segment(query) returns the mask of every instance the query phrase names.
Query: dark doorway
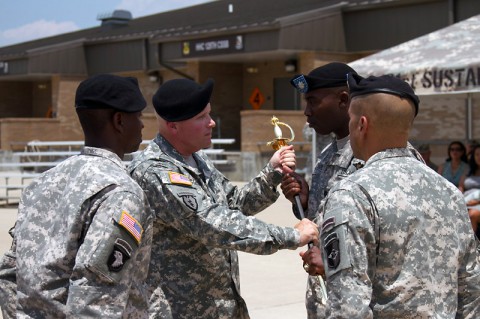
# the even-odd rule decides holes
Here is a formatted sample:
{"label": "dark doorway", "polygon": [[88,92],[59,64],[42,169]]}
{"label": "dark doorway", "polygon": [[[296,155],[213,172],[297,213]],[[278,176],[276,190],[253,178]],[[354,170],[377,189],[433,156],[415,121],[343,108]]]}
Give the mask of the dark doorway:
{"label": "dark doorway", "polygon": [[300,96],[296,89],[290,84],[290,78],[274,78],[274,110],[300,110]]}

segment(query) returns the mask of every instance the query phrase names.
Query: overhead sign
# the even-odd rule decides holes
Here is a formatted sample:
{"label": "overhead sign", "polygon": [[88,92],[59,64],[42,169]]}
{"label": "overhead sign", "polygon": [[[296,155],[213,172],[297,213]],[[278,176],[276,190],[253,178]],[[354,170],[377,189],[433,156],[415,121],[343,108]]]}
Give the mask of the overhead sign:
{"label": "overhead sign", "polygon": [[198,40],[186,41],[182,42],[182,56],[187,57],[194,57],[210,55],[236,52],[244,50],[243,35],[233,35],[235,36],[230,36],[211,38]]}
{"label": "overhead sign", "polygon": [[251,104],[253,109],[256,110],[260,109],[263,104],[265,100],[264,96],[258,88],[255,88],[252,92],[252,93],[249,99],[249,103]]}
{"label": "overhead sign", "polygon": [[0,60],[0,74],[8,74],[8,62],[1,62]]}

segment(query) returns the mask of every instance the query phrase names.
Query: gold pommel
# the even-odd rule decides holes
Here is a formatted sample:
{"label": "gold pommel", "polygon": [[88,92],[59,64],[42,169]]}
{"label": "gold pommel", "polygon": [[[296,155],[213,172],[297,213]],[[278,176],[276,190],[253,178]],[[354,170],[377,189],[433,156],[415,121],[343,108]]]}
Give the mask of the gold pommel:
{"label": "gold pommel", "polygon": [[[274,139],[266,144],[270,146],[275,150],[277,150],[284,146],[288,145],[289,142],[293,141],[295,136],[293,131],[291,127],[287,124],[279,121],[278,117],[273,116],[271,120],[271,122],[274,127],[274,129],[275,139]],[[290,138],[287,138],[283,137],[282,131],[280,127],[280,125],[282,125],[286,127],[290,130]]]}

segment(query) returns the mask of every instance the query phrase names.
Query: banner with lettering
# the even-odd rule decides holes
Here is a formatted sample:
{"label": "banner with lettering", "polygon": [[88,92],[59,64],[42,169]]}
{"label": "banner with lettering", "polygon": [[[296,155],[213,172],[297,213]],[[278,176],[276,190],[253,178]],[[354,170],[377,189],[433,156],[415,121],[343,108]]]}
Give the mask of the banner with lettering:
{"label": "banner with lettering", "polygon": [[390,74],[400,77],[410,84],[417,94],[422,95],[455,92],[480,92],[480,14],[473,17],[434,32],[358,60],[348,64],[362,76]]}

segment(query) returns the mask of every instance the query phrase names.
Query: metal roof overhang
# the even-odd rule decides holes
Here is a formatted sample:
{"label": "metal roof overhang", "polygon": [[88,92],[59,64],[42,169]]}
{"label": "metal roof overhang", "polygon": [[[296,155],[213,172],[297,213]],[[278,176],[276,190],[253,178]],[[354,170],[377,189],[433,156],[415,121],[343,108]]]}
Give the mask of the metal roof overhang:
{"label": "metal roof overhang", "polygon": [[[200,61],[232,62],[236,63],[269,60],[277,60],[295,58],[296,53],[307,51],[315,51],[333,53],[346,53],[346,44],[343,24],[342,9],[349,3],[343,2],[336,5],[279,18],[274,21],[260,25],[231,26],[215,30],[192,30],[182,33],[156,35],[151,42],[159,44],[159,56],[163,62],[171,63],[178,62],[184,62],[193,60]],[[188,57],[182,56],[182,43],[186,41],[219,37],[230,35],[243,35],[245,49],[241,52],[212,54],[203,56]]]}
{"label": "metal roof overhang", "polygon": [[83,46],[85,39],[81,39],[64,43],[56,45],[41,47],[36,49],[28,50],[27,54],[29,58],[28,69],[28,74],[40,74],[38,73],[53,74],[82,75],[87,75],[87,70],[85,60],[84,46]]}
{"label": "metal roof overhang", "polygon": [[14,80],[18,81],[45,80],[50,78],[52,74],[78,75],[82,76],[86,75],[86,69],[84,49],[83,47],[84,39],[77,40],[54,45],[50,45],[28,50],[22,55],[13,56],[9,59],[5,59],[3,63],[8,63],[9,73],[0,75],[0,80]]}
{"label": "metal roof overhang", "polygon": [[349,3],[343,2],[334,6],[313,10],[285,17],[279,19],[280,29],[279,48],[294,50],[307,50],[329,52],[346,52],[345,30],[344,32],[342,8]]}

